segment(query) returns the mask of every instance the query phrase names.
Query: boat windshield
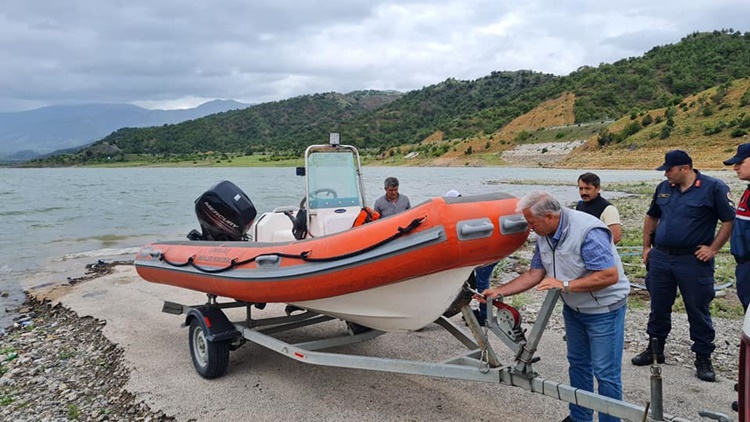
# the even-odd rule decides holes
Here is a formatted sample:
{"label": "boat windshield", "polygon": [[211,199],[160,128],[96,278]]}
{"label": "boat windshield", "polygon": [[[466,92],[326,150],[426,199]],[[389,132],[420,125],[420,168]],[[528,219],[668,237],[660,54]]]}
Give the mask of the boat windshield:
{"label": "boat windshield", "polygon": [[362,196],[360,192],[355,158],[354,154],[337,152],[316,152],[309,155],[307,161],[308,201],[309,209],[323,208],[362,207]]}

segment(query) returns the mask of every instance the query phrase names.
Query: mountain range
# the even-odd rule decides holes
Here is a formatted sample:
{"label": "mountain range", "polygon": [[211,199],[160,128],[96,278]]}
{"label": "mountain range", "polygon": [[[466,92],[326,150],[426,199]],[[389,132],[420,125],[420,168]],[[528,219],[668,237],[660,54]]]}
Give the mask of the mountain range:
{"label": "mountain range", "polygon": [[175,110],[151,110],[128,104],[94,104],[55,106],[45,107],[28,111],[0,113],[0,157],[9,160],[24,160],[64,149],[80,147],[98,140],[118,129],[125,127],[144,127],[178,123],[232,110],[247,108],[252,105],[230,100],[216,100],[202,104],[195,108]]}

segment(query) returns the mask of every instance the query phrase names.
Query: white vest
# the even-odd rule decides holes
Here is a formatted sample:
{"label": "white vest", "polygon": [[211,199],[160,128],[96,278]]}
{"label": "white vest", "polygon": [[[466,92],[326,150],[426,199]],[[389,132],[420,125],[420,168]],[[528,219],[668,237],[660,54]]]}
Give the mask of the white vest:
{"label": "white vest", "polygon": [[[599,219],[583,212],[562,208],[561,213],[561,237],[553,251],[551,244],[551,237],[539,237],[537,241],[543,266],[548,276],[554,277],[563,281],[570,281],[584,276],[590,273],[585,267],[581,254],[581,247],[590,230],[597,227],[609,230]],[[561,296],[566,305],[579,312],[591,314],[607,313],[625,305],[630,289],[629,282],[624,272],[620,257],[611,238],[610,231],[610,250],[613,255],[618,272],[619,278],[617,283],[595,291],[581,293],[563,292]]]}

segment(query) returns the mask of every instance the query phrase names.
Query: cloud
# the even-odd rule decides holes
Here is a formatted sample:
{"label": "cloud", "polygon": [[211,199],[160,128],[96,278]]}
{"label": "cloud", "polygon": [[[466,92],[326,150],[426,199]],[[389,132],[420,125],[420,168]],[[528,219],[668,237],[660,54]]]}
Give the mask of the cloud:
{"label": "cloud", "polygon": [[486,0],[407,0],[221,1],[132,0],[125,2],[53,1],[5,0],[0,8],[0,112],[57,104],[108,102],[141,104],[151,107],[182,107],[217,98],[229,98],[252,103],[271,101],[317,92],[380,89],[413,90],[451,78],[476,79],[493,71],[527,69],[563,75],[583,65],[596,65],[642,54],[658,44],[675,43],[691,32],[730,28],[747,32],[743,18],[750,15],[750,2],[743,0],[719,0],[710,2],[644,1],[640,0],[584,1],[530,0],[522,2],[502,2]]}

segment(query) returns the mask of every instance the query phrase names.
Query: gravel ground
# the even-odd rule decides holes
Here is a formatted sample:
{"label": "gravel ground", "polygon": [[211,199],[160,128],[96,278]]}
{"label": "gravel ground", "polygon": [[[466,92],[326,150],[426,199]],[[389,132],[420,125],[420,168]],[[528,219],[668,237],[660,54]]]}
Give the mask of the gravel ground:
{"label": "gravel ground", "polygon": [[[98,421],[174,421],[159,411],[153,411],[139,400],[124,387],[130,376],[130,369],[124,362],[123,349],[106,338],[101,331],[107,322],[90,317],[80,317],[74,312],[60,305],[28,296],[11,327],[0,332],[0,421],[60,421],[73,420]],[[107,264],[97,263],[88,265],[84,276],[69,280],[70,286],[111,273],[116,265],[132,265],[129,261],[117,261]]]}
{"label": "gravel ground", "polygon": [[22,314],[0,342],[0,419],[7,421],[58,421],[73,420],[96,421],[174,421],[159,411],[153,411],[146,405],[136,401],[134,396],[124,388],[130,374],[130,370],[123,362],[123,350],[108,340],[100,331],[105,322],[89,317],[80,318],[73,312],[61,306],[53,306],[48,302],[41,302],[30,298],[21,310]]}

